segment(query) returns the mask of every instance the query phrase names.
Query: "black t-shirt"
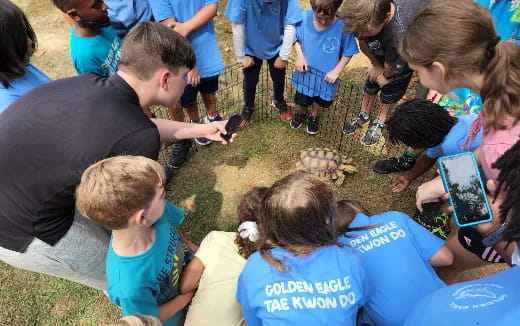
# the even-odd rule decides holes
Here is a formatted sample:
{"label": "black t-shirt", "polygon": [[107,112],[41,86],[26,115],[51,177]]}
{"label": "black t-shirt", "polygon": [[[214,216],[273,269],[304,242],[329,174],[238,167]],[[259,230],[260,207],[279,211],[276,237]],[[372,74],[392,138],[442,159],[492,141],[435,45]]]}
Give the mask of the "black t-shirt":
{"label": "black t-shirt", "polygon": [[51,245],[57,243],[65,234],[72,224],[75,211],[74,191],[80,180],[82,172],[90,165],[105,158],[120,155],[141,155],[157,160],[160,147],[159,133],[154,123],[142,112],[136,92],[117,74],[109,78],[91,74],[79,76],[60,80],[45,84],[31,91],[16,101],[0,115],[0,246],[7,249],[23,252],[35,237]]}
{"label": "black t-shirt", "polygon": [[372,54],[389,64],[394,74],[402,74],[409,70],[408,64],[398,55],[398,45],[404,34],[408,25],[418,13],[421,9],[431,2],[431,0],[394,0],[395,8],[394,15],[389,23],[383,27],[382,31],[378,35],[371,37],[367,37],[365,40]]}

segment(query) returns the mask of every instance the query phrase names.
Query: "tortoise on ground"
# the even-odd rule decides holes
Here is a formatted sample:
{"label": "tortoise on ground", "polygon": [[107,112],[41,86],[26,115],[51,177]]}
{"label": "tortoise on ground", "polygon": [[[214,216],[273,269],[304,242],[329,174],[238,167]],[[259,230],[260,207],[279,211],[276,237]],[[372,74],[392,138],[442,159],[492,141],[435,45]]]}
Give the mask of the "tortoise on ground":
{"label": "tortoise on ground", "polygon": [[334,180],[336,185],[341,186],[345,178],[344,172],[351,174],[357,172],[357,168],[350,164],[353,159],[348,159],[340,154],[338,151],[328,148],[308,148],[301,151],[300,155],[300,159],[297,164],[297,168],[305,170],[319,177]]}

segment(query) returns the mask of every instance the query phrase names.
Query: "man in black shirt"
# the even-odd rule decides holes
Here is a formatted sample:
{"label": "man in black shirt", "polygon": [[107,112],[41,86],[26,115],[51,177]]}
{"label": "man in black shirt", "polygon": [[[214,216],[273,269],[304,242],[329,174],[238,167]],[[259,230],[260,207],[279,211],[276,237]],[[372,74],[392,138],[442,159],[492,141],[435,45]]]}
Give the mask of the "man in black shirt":
{"label": "man in black shirt", "polygon": [[220,132],[225,133],[225,122],[206,124],[191,124],[159,119],[149,119],[141,109],[153,105],[174,106],[184,91],[186,74],[195,65],[195,56],[189,43],[180,35],[159,23],[143,23],[132,30],[126,37],[122,47],[119,72],[110,78],[89,74],[60,80],[46,84],[31,91],[7,108],[0,117],[0,224],[0,259],[14,266],[68,279],[100,289],[105,289],[105,258],[109,237],[107,232],[75,212],[74,192],[83,171],[94,162],[117,155],[141,155],[154,159],[158,157],[160,142],[199,137],[221,141]]}

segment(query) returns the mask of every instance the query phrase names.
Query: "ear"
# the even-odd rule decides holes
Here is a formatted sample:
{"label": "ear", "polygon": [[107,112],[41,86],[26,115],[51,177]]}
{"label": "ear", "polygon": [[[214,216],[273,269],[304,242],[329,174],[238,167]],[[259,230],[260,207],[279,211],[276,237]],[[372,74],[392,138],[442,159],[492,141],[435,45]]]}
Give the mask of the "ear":
{"label": "ear", "polygon": [[431,69],[434,74],[439,75],[442,77],[442,80],[446,80],[446,72],[447,72],[446,68],[444,64],[438,61],[434,61],[432,64],[430,69]]}
{"label": "ear", "polygon": [[157,73],[159,82],[160,88],[166,91],[169,89],[169,83],[172,83],[172,75],[170,71],[166,69],[159,69]]}
{"label": "ear", "polygon": [[67,15],[75,21],[77,21],[81,20],[81,19],[77,12],[77,9],[73,8],[67,11],[66,14]]}
{"label": "ear", "polygon": [[145,217],[144,216],[144,208],[138,210],[133,214],[132,215],[130,219],[130,222],[140,226],[147,226],[147,221]]}

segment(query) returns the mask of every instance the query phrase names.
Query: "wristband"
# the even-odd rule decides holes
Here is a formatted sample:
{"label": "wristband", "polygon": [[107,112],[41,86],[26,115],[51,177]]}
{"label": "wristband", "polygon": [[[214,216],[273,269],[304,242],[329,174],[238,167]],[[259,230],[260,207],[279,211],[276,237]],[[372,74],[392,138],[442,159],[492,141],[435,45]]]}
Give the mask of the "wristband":
{"label": "wristband", "polygon": [[487,247],[492,247],[498,243],[502,241],[502,235],[506,228],[507,228],[507,224],[504,223],[496,230],[490,234],[483,238],[482,243]]}

